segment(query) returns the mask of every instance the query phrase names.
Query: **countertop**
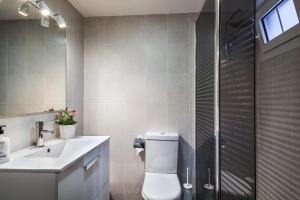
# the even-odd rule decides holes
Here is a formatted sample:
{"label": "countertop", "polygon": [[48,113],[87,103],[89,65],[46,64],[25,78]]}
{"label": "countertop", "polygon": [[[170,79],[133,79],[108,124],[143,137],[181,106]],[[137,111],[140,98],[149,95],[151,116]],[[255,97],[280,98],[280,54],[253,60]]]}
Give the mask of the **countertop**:
{"label": "countertop", "polygon": [[[45,147],[37,147],[33,146],[10,154],[10,161],[6,163],[0,164],[0,172],[15,171],[20,171],[41,172],[56,173],[60,173],[69,166],[73,164],[77,161],[81,159],[84,155],[96,148],[110,139],[110,136],[81,136],[72,139],[66,140],[56,139],[45,142]],[[28,157],[44,148],[48,148],[62,142],[66,143],[62,151],[59,156],[55,157]]]}

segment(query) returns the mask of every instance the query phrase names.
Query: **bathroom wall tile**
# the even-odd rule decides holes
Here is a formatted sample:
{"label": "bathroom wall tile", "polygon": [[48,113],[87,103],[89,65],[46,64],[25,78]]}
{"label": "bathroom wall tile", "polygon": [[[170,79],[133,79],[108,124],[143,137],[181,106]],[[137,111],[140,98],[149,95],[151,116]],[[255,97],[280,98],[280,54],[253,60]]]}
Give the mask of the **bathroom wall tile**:
{"label": "bathroom wall tile", "polygon": [[95,104],[84,104],[84,131],[86,134],[93,135],[99,135],[104,134],[104,127],[105,105],[103,104],[99,104],[93,103]]}
{"label": "bathroom wall tile", "polygon": [[105,43],[110,44],[124,44],[126,43],[126,39],[124,36],[126,35],[125,31],[126,31],[125,25],[126,27],[124,19],[120,17],[105,17]]}
{"label": "bathroom wall tile", "polygon": [[171,14],[173,15],[168,15],[167,21],[168,33],[168,42],[171,43],[175,43],[182,42],[188,44],[189,42],[189,14]]}
{"label": "bathroom wall tile", "polygon": [[5,115],[6,113],[6,104],[1,104],[0,102],[0,115]]}
{"label": "bathroom wall tile", "polygon": [[[40,103],[32,104],[26,104],[24,105],[25,109],[24,113],[39,113],[39,112],[48,110],[50,107],[45,105],[44,102],[38,102]],[[62,108],[61,106],[60,108]]]}
{"label": "bathroom wall tile", "polygon": [[116,200],[122,200],[124,199],[125,187],[124,169],[124,165],[123,163],[115,162],[110,162],[110,185],[111,195],[111,199]]}
{"label": "bathroom wall tile", "polygon": [[46,52],[47,55],[46,60],[47,65],[46,66],[46,72],[47,76],[48,74],[52,75],[59,74],[65,75],[65,67],[62,67],[62,63],[65,63],[66,61],[66,51],[65,46],[57,46],[51,45],[47,47]]}
{"label": "bathroom wall tile", "polygon": [[84,98],[85,102],[89,103],[94,102],[100,102],[105,96],[105,83],[99,79],[99,77],[97,73],[93,73],[86,71],[85,75],[84,76],[85,80],[84,89]]}
{"label": "bathroom wall tile", "polygon": [[[28,76],[27,77],[26,84],[25,97],[26,98],[22,100],[26,103],[24,104],[39,104],[43,105],[45,102],[44,98],[46,97],[47,98],[48,91],[46,90],[45,89],[45,81],[44,76],[36,75],[30,75]],[[37,97],[37,91],[39,95]],[[40,109],[39,113],[41,111]]]}
{"label": "bathroom wall tile", "polygon": [[[105,134],[114,134],[117,132],[119,133],[115,135],[121,136],[118,134],[123,133],[124,133],[125,127],[125,105],[127,104],[121,103],[107,103],[109,104],[105,104],[105,118],[104,123],[105,121]],[[116,125],[117,123],[117,127]]]}
{"label": "bathroom wall tile", "polygon": [[9,115],[14,115],[22,113],[25,113],[26,108],[24,103],[21,104],[7,103],[6,106],[6,114]]}
{"label": "bathroom wall tile", "polygon": [[54,26],[50,26],[46,32],[45,30],[45,37],[46,45],[49,46],[65,46],[65,30],[59,28]]}
{"label": "bathroom wall tile", "polygon": [[8,56],[7,47],[5,46],[1,46],[0,44],[0,75],[5,75],[7,73],[8,61]]}
{"label": "bathroom wall tile", "polygon": [[[125,146],[123,140],[124,142],[125,137],[125,133],[123,132],[115,132],[115,134],[113,135],[109,135],[111,136],[110,153],[110,160],[113,162],[124,163],[126,153],[124,151]],[[104,135],[108,135],[110,134],[106,134]]]}
{"label": "bathroom wall tile", "polygon": [[150,131],[157,132],[164,131],[168,131],[168,104],[148,104],[147,109],[148,107],[147,124],[147,130]]}
{"label": "bathroom wall tile", "polygon": [[26,60],[26,50],[25,46],[19,46],[17,47],[9,47],[8,50],[8,73],[11,75],[22,75],[26,74],[27,61]]}
{"label": "bathroom wall tile", "polygon": [[[27,74],[30,75],[38,74],[43,77],[46,71],[45,67],[47,66],[47,62],[48,62],[47,60],[45,64],[45,59],[49,56],[45,56],[47,52],[45,47],[44,46],[38,47],[33,47],[29,46],[31,47],[27,47]],[[58,73],[61,73],[61,70],[59,70]]]}
{"label": "bathroom wall tile", "polygon": [[126,120],[125,125],[126,123],[126,129],[127,133],[143,132],[147,131],[148,125],[148,114],[147,116],[148,111],[145,103],[128,103],[126,106]]}
{"label": "bathroom wall tile", "polygon": [[133,74],[133,75],[142,76],[146,71],[146,46],[142,44],[138,44],[140,45],[134,45],[125,47],[124,52],[124,59],[122,64],[124,67],[125,72],[130,75]]}
{"label": "bathroom wall tile", "polygon": [[188,104],[190,99],[190,79],[191,79],[189,74],[172,74],[168,76],[168,103],[179,104]]}
{"label": "bathroom wall tile", "polygon": [[93,66],[97,66],[98,70],[100,70],[100,73],[104,73],[123,74],[126,69],[124,66],[124,64],[126,57],[125,50],[124,46],[117,44],[106,44],[108,45],[103,45],[103,47],[98,49],[98,53],[97,56],[99,57],[97,62],[99,63],[96,65],[94,64]]}
{"label": "bathroom wall tile", "polygon": [[36,19],[31,19],[33,20],[27,20],[26,23],[26,35],[25,33],[26,43],[31,45],[29,46],[35,48],[41,47],[45,47],[46,45],[46,34],[48,30],[40,26],[40,20]]}
{"label": "bathroom wall tile", "polygon": [[167,75],[165,74],[150,74],[152,75],[147,75],[147,102],[151,104],[160,104],[167,103],[167,80]]}
{"label": "bathroom wall tile", "polygon": [[[85,49],[86,49],[84,70],[85,74],[85,101],[84,126],[85,134],[100,135],[111,135],[111,156],[114,170],[118,167],[123,170],[123,176],[114,174],[113,188],[111,192],[113,199],[143,199],[141,195],[142,178],[144,177],[144,155],[138,156],[132,146],[135,137],[143,135],[148,131],[177,131],[184,136],[183,142],[190,142],[191,115],[190,110],[190,87],[194,88],[190,83],[190,60],[189,30],[180,30],[189,27],[189,14],[180,14],[176,15],[160,15],[88,18],[89,23],[99,26],[84,31],[92,34],[85,39]],[[93,29],[104,31],[104,42],[97,45],[89,43],[97,40],[97,36],[93,34]],[[98,117],[102,127],[86,122]],[[115,109],[109,111],[105,106],[110,105]],[[183,168],[188,164],[180,163],[179,169]],[[107,88],[110,92],[115,94],[108,97]],[[107,116],[110,112],[120,114]],[[97,22],[104,20],[104,25]],[[112,84],[119,85],[112,88]],[[120,120],[120,116],[125,121]]]}
{"label": "bathroom wall tile", "polygon": [[148,44],[166,44],[167,42],[167,15],[147,15],[145,21],[146,19],[145,37],[147,41]]}
{"label": "bathroom wall tile", "polygon": [[88,49],[97,51],[97,48],[101,46],[105,41],[104,20],[104,18],[85,18],[84,21],[84,27],[83,27],[85,31],[84,34],[84,39],[85,43],[84,46],[85,50]]}
{"label": "bathroom wall tile", "polygon": [[120,104],[111,103],[107,104],[85,104],[84,120],[84,131],[86,135],[107,135],[111,136],[110,149],[110,157],[111,161],[120,161],[124,160],[124,150],[123,152],[124,144],[123,144],[125,137],[125,130],[124,126],[125,118],[124,114],[125,112],[125,104]]}
{"label": "bathroom wall tile", "polygon": [[[12,75],[7,77],[7,102],[11,103],[12,104],[23,104],[24,98],[25,100],[26,90],[26,77],[22,75],[23,76],[16,75]],[[19,98],[16,98],[17,97]]]}
{"label": "bathroom wall tile", "polygon": [[144,74],[134,73],[130,74],[127,74],[126,77],[126,102],[130,104],[135,104],[133,103],[140,104],[145,103],[146,101],[147,96],[146,77]]}
{"label": "bathroom wall tile", "polygon": [[[47,74],[46,78],[45,79],[45,90],[47,93],[47,98],[45,98],[45,103],[52,104],[62,103],[65,104],[66,100],[65,93],[66,95],[66,88],[60,86],[65,85],[65,74]],[[62,109],[64,108],[59,108]]]}
{"label": "bathroom wall tile", "polygon": [[188,167],[189,169],[190,178],[189,181],[193,180],[192,179],[194,170],[194,163],[193,165],[194,159],[194,152],[192,147],[184,141],[181,138],[179,146],[179,150],[178,161],[180,163],[178,171],[179,177],[180,180],[186,182],[186,171]]}
{"label": "bathroom wall tile", "polygon": [[90,73],[85,75],[86,80],[90,80],[90,83],[87,83],[85,86],[86,91],[85,92],[86,98],[85,96],[86,103],[87,101],[106,102],[124,102],[126,99],[126,95],[125,86],[126,80],[124,76],[122,74],[112,73],[90,74]]}
{"label": "bathroom wall tile", "polygon": [[126,163],[125,165],[126,167],[124,168],[125,186],[125,199],[128,199],[134,195],[139,194],[141,194],[144,180],[144,165],[137,163]]}
{"label": "bathroom wall tile", "polygon": [[89,46],[86,45],[84,49],[84,55],[85,59],[84,62],[85,70],[89,71],[94,70],[96,71],[97,69],[99,72],[98,68],[100,64],[101,58],[101,54],[104,49],[102,48],[98,48],[98,44],[97,46],[96,43]]}
{"label": "bathroom wall tile", "polygon": [[7,34],[9,35],[8,42],[8,46],[13,47],[19,47],[23,46],[24,47],[26,43],[26,24],[24,23],[21,22],[23,21],[14,20],[13,23],[8,23],[7,26],[8,29]]}
{"label": "bathroom wall tile", "polygon": [[183,139],[188,143],[190,142],[191,126],[192,126],[190,112],[188,103],[184,104],[180,103],[178,104],[169,104],[168,107],[168,123],[169,131],[171,131],[178,132]]}
{"label": "bathroom wall tile", "polygon": [[166,73],[167,71],[167,45],[163,43],[149,43],[147,46],[147,50],[146,54],[147,58],[147,73]]}
{"label": "bathroom wall tile", "polygon": [[189,44],[187,43],[183,43],[179,42],[181,43],[169,43],[168,46],[168,56],[167,54],[168,62],[168,72],[171,73],[188,73],[189,71],[190,66],[189,65]]}
{"label": "bathroom wall tile", "polygon": [[4,103],[6,103],[7,95],[7,77],[2,75],[0,75],[1,84],[0,85],[0,103],[6,104]]}
{"label": "bathroom wall tile", "polygon": [[1,26],[0,33],[0,45],[1,47],[6,46],[7,46],[8,41],[7,40],[8,31],[6,30],[8,30],[7,27],[7,22],[3,20],[1,20],[0,23],[0,28]]}
{"label": "bathroom wall tile", "polygon": [[137,45],[142,43],[145,41],[146,23],[146,17],[144,16],[126,16],[122,17],[122,18],[124,30],[124,34],[123,37],[125,37],[127,41],[127,43],[131,43],[132,46],[137,46]]}
{"label": "bathroom wall tile", "polygon": [[108,102],[125,102],[126,98],[125,87],[125,77],[121,74],[104,74],[104,75],[99,77],[100,79],[101,80],[106,83],[106,86],[105,93],[103,101]]}

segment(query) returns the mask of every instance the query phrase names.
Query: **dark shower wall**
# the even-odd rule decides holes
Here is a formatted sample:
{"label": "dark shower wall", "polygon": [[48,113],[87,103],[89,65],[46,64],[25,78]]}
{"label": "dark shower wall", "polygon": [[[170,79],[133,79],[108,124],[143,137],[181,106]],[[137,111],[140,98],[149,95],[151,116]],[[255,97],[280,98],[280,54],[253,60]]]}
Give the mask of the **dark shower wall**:
{"label": "dark shower wall", "polygon": [[196,37],[197,41],[196,46],[196,183],[197,199],[202,200],[210,200],[214,199],[214,191],[205,190],[203,186],[208,183],[208,168],[211,169],[211,180],[213,185],[215,184],[214,165],[215,154],[214,147],[215,143],[214,136],[214,27],[215,17],[213,1],[206,1],[203,9],[196,23]]}
{"label": "dark shower wall", "polygon": [[[261,39],[257,40],[257,53],[256,57],[257,61],[256,74],[257,79],[256,83],[257,91],[257,142],[258,146],[257,151],[257,200],[300,200],[300,34],[294,38],[288,38],[289,40],[267,52],[263,51],[264,44]],[[294,0],[298,5],[298,12],[300,9],[299,1]],[[300,30],[300,24],[293,28]],[[265,4],[263,7],[267,6],[266,10],[272,5]],[[284,35],[275,40],[279,41]],[[265,3],[273,2],[269,0]],[[258,8],[258,13],[262,10]]]}
{"label": "dark shower wall", "polygon": [[300,44],[298,48],[288,51],[270,59],[260,62],[257,71],[257,123],[258,150],[257,155],[257,200],[300,200],[300,55]]}
{"label": "dark shower wall", "polygon": [[223,0],[221,5],[220,20],[220,116],[220,177],[221,189],[220,194],[221,200],[255,200],[255,55],[255,26],[254,19],[255,13],[254,1],[250,0]]}

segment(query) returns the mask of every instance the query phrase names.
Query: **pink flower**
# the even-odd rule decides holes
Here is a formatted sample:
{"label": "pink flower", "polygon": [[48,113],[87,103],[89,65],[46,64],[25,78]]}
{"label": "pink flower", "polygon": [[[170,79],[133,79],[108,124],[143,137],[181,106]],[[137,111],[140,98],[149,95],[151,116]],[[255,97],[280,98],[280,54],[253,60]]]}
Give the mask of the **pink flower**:
{"label": "pink flower", "polygon": [[77,116],[77,112],[76,111],[72,111],[70,114],[70,116],[74,117]]}

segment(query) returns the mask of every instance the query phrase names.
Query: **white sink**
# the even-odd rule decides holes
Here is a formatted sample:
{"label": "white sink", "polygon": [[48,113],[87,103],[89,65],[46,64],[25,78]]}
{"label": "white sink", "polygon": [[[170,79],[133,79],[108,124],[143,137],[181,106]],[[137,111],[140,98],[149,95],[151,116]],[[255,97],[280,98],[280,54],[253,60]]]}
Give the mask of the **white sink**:
{"label": "white sink", "polygon": [[0,165],[0,171],[26,171],[26,170],[42,172],[60,172],[73,163],[77,160],[81,158],[87,153],[91,151],[97,147],[101,144],[110,139],[110,136],[81,136],[73,139],[65,140],[57,139],[45,142],[45,147],[39,148],[33,146],[19,151],[11,154],[11,158],[9,162]]}
{"label": "white sink", "polygon": [[66,145],[66,141],[63,141],[57,144],[46,147],[44,147],[41,149],[33,153],[26,156],[24,157],[59,157],[62,153],[64,150]]}

